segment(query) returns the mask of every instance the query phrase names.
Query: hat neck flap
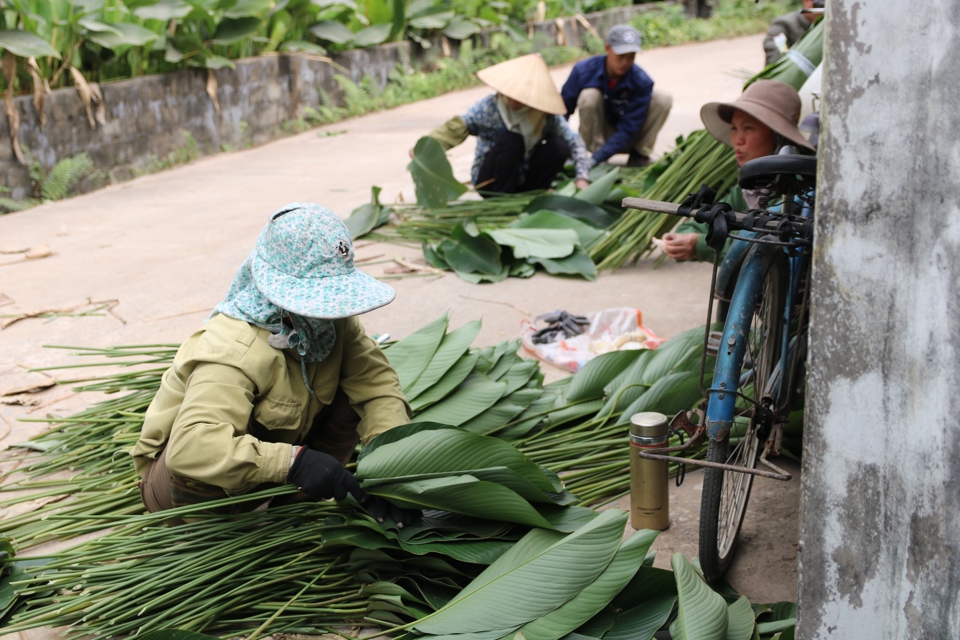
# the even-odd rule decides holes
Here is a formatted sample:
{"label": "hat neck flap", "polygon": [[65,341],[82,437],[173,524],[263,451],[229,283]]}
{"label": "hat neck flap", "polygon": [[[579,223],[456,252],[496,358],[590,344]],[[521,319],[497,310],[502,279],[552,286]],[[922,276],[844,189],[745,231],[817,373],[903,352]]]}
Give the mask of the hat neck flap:
{"label": "hat neck flap", "polygon": [[332,352],[336,339],[336,330],[332,321],[293,314],[271,302],[256,286],[253,278],[251,266],[253,258],[252,253],[239,269],[225,297],[211,313],[210,319],[218,313],[242,320],[271,332],[270,344],[276,348],[296,350],[302,363],[313,363],[323,361]]}

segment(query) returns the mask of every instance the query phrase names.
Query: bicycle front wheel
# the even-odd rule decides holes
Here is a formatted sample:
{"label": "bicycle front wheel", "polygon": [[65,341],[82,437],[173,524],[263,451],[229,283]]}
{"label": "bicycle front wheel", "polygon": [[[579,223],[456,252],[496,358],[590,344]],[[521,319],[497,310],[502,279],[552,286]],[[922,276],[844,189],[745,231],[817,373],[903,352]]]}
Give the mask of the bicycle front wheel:
{"label": "bicycle front wheel", "polygon": [[[783,319],[787,288],[788,264],[783,251],[759,245],[752,249],[742,272],[756,274],[754,278],[746,277],[739,279],[732,301],[717,362],[718,377],[714,382],[714,388],[722,387],[717,380],[724,370],[734,382],[733,388],[728,384],[725,388],[769,405],[777,392],[771,388],[780,377],[774,374],[780,355]],[[699,559],[704,576],[709,582],[722,577],[728,568],[735,552],[754,478],[753,474],[705,468],[699,538]],[[760,423],[755,411],[751,418],[740,417],[748,408],[744,401],[731,402],[730,395],[711,393],[707,413],[713,420],[726,422],[731,427],[726,437],[709,440],[706,460],[747,469],[755,468],[761,443],[758,434]],[[744,349],[723,349],[734,336],[747,336]]]}

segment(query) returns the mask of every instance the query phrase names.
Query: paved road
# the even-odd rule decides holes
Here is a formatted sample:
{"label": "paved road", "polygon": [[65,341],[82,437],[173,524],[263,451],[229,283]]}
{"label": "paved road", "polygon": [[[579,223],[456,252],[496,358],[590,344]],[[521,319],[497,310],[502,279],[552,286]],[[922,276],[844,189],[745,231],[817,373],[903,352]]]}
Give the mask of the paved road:
{"label": "paved road", "polygon": [[[119,300],[115,316],[61,317],[53,321],[24,320],[0,332],[0,391],[44,378],[24,368],[70,362],[66,353],[42,348],[46,344],[99,346],[183,341],[223,295],[236,269],[249,252],[268,214],[290,201],[311,201],[325,205],[343,216],[368,199],[371,185],[382,186],[384,202],[412,198],[412,185],[406,168],[408,148],[431,128],[465,109],[489,91],[480,87],[306,132],[252,149],[200,159],[188,165],[75,198],[0,217],[0,250],[50,245],[53,256],[0,268],[0,293],[14,302],[0,307],[0,315],[69,307],[87,300]],[[649,259],[613,274],[602,274],[595,283],[562,280],[543,275],[484,286],[469,285],[454,276],[393,280],[399,296],[393,304],[365,316],[367,331],[403,337],[449,309],[453,327],[477,318],[484,319],[478,343],[487,344],[516,336],[522,318],[558,308],[584,313],[621,305],[642,308],[647,325],[667,338],[703,322],[710,268],[701,264],[665,264],[656,269]],[[700,128],[699,108],[705,101],[734,99],[740,92],[739,69],[758,70],[763,61],[759,36],[643,52],[637,59],[659,85],[674,95],[674,108],[657,143],[657,153],[671,147],[676,136]],[[770,580],[737,579],[746,593],[761,600],[794,599],[796,498],[786,497],[792,513],[779,526],[778,566],[760,569]],[[661,566],[667,566],[672,550],[695,556],[695,505],[699,500],[699,477],[694,473],[676,496],[674,529],[660,537]],[[36,427],[15,421],[34,409],[0,405],[0,446],[23,440]],[[49,410],[63,415],[89,400],[85,397],[65,397],[66,389],[55,389],[39,396]],[[419,258],[419,250],[391,245],[367,244],[358,248],[358,258],[404,256]],[[449,152],[457,177],[468,180],[473,148],[471,141]],[[569,65],[552,71],[559,86],[569,72]],[[372,275],[382,275],[386,264],[365,268]],[[326,131],[343,131],[343,135],[325,136]],[[0,263],[14,259],[0,254]]]}

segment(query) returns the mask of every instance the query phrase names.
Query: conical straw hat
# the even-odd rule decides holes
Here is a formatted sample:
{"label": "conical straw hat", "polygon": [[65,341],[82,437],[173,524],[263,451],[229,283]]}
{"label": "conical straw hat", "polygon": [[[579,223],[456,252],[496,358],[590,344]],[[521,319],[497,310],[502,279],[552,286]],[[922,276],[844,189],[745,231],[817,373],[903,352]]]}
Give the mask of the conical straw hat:
{"label": "conical straw hat", "polygon": [[477,72],[478,78],[493,89],[507,97],[518,101],[530,107],[549,114],[562,115],[566,113],[565,104],[550,75],[548,67],[540,55],[535,53],[523,56],[491,66]]}

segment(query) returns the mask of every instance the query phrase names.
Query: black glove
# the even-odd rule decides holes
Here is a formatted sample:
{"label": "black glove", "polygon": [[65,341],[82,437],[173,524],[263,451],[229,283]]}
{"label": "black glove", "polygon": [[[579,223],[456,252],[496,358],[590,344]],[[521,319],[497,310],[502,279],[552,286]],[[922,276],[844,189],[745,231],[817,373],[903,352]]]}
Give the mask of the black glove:
{"label": "black glove", "polygon": [[368,495],[365,500],[361,502],[361,506],[381,524],[389,517],[396,524],[399,529],[412,525],[418,519],[423,515],[420,509],[405,509],[398,506],[379,496]]}
{"label": "black glove", "polygon": [[368,498],[356,479],[338,460],[327,454],[302,446],[288,474],[288,481],[296,485],[315,500],[334,498],[341,501],[350,493],[361,503]]}

